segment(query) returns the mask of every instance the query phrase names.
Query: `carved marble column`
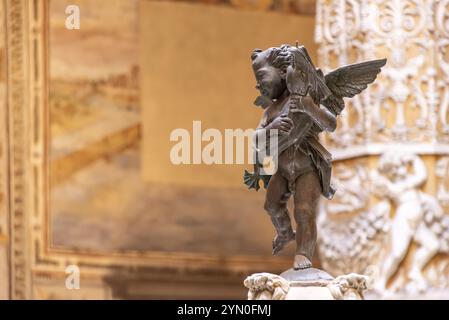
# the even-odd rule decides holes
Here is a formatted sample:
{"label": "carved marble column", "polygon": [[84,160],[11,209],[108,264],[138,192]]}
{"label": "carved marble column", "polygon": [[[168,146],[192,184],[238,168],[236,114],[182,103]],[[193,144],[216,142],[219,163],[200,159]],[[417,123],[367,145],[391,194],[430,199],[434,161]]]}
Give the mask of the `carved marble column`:
{"label": "carved marble column", "polygon": [[333,201],[323,203],[320,219],[319,252],[324,269],[334,274],[343,274],[348,272],[371,273],[378,294],[444,296],[449,298],[449,260],[447,255],[449,239],[449,124],[448,120],[449,100],[449,0],[317,0],[316,40],[319,44],[319,64],[326,72],[340,65],[376,58],[389,58],[377,81],[361,95],[351,100],[340,118],[337,131],[327,136],[324,141],[335,157],[333,179],[338,191]]}

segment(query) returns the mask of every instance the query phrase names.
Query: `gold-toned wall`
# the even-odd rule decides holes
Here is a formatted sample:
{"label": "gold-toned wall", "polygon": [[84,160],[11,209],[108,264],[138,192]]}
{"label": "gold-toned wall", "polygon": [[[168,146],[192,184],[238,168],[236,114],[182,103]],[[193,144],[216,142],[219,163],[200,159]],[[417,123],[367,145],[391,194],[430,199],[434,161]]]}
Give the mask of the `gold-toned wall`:
{"label": "gold-toned wall", "polygon": [[[167,159],[171,146],[168,132],[177,127],[191,128],[192,120],[202,120],[205,128],[255,128],[263,111],[251,104],[257,94],[251,68],[250,55],[252,50],[298,40],[307,46],[314,57],[313,18],[275,10],[268,12],[241,11],[237,7],[130,0],[52,0],[48,1],[4,0],[0,9],[0,20],[7,31],[0,35],[0,105],[8,98],[12,100],[0,112],[0,129],[0,297],[17,299],[175,298],[244,298],[247,293],[241,282],[247,274],[263,270],[278,273],[291,266],[292,245],[279,257],[271,257],[271,243],[274,233],[270,220],[263,210],[264,192],[248,192],[242,182],[243,166],[193,166],[173,169]],[[65,29],[65,6],[76,3],[81,8],[81,30]],[[65,285],[67,265],[80,266],[82,288],[78,291],[68,290]],[[133,24],[134,5],[140,3],[141,29]],[[140,64],[135,61],[137,48],[142,45]],[[118,16],[122,18],[121,23],[107,28]],[[143,176],[146,169],[159,175]],[[140,135],[141,125],[146,131],[142,142]],[[140,72],[142,82],[134,81]],[[142,91],[142,106],[137,100]],[[128,51],[114,50],[114,45]]]}
{"label": "gold-toned wall", "polygon": [[199,119],[202,123],[202,130],[209,128],[219,128],[224,138],[224,129],[247,129],[256,127],[263,111],[252,104],[257,94],[251,67],[250,55],[253,49],[258,48],[262,49],[287,43],[293,44],[297,40],[306,46],[314,59],[316,55],[316,47],[313,41],[314,18],[310,16],[289,15],[269,12],[251,12],[213,6],[176,3],[142,2],[141,7],[141,95],[143,134],[143,145],[142,166],[144,180],[160,183],[174,183],[183,185],[243,187],[242,175],[245,165],[173,165],[170,160],[170,150],[176,143],[169,140],[171,131],[178,128],[185,128],[192,134],[192,122]]}
{"label": "gold-toned wall", "polygon": [[[9,292],[8,249],[8,235],[7,202],[7,195],[4,191],[6,187],[5,179],[7,176],[6,162],[7,152],[7,146],[5,142],[6,134],[6,121],[0,124],[0,299],[8,299]],[[6,104],[7,82],[6,76],[7,74],[7,68],[6,59],[7,51],[5,45],[5,32],[3,23],[0,27],[0,119],[5,119]],[[0,22],[3,22],[5,17],[3,8],[0,4]]]}

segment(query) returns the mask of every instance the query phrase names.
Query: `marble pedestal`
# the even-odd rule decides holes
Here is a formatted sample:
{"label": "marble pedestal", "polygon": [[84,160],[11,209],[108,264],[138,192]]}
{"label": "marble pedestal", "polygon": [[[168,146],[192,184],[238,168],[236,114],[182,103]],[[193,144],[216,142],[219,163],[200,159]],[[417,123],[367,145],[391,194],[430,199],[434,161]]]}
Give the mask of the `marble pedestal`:
{"label": "marble pedestal", "polygon": [[302,270],[296,270],[290,269],[279,275],[267,273],[257,273],[250,276],[245,279],[244,284],[249,290],[248,295],[248,300],[361,300],[365,298],[363,294],[367,287],[367,283],[368,277],[353,273],[334,278],[325,272],[321,270],[313,268]]}

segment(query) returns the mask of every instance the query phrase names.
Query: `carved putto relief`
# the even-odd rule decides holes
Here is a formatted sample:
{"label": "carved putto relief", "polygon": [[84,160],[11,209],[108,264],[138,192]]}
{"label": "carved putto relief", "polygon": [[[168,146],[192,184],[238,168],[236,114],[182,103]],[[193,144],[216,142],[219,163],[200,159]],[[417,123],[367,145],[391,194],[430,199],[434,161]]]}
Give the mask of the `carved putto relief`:
{"label": "carved putto relief", "polygon": [[[323,262],[327,269],[339,273],[349,270],[362,273],[376,272],[373,276],[374,286],[378,292],[383,293],[387,290],[401,293],[418,294],[430,289],[448,289],[447,269],[449,265],[447,257],[436,259],[437,254],[449,254],[449,217],[440,204],[437,198],[422,190],[428,178],[426,166],[421,157],[415,154],[396,152],[386,152],[380,157],[377,168],[369,173],[369,190],[379,202],[354,217],[348,219],[348,223],[336,222],[326,224],[322,218],[323,229],[320,240],[320,252]],[[326,216],[335,215],[334,204],[329,202]],[[353,207],[348,207],[348,210],[337,210],[338,214],[351,212]],[[355,180],[348,179],[346,182],[348,190]],[[440,170],[447,169],[444,165],[446,161],[440,160]],[[349,168],[337,172],[345,177]],[[402,264],[406,257],[409,264]]]}

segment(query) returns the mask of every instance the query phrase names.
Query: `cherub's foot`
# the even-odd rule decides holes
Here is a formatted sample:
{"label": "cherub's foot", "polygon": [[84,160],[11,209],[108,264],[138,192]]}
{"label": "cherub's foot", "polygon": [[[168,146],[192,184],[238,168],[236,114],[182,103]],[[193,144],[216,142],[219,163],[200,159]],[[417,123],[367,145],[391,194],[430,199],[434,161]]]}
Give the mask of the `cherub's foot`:
{"label": "cherub's foot", "polygon": [[276,235],[274,239],[272,244],[273,248],[272,254],[275,255],[281,251],[289,242],[295,239],[295,233],[296,232],[292,231],[286,236],[284,236]]}
{"label": "cherub's foot", "polygon": [[293,267],[295,270],[302,269],[306,269],[312,267],[312,263],[311,262],[308,258],[303,255],[297,254],[299,255],[295,255]]}

